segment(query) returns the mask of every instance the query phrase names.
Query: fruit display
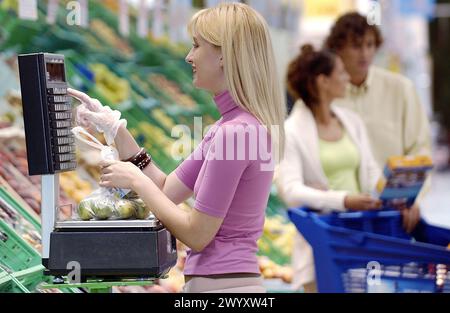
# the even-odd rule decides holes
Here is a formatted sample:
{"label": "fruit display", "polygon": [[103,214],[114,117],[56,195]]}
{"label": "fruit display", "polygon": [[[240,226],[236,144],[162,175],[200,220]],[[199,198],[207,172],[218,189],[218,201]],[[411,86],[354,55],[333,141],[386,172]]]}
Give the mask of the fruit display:
{"label": "fruit display", "polygon": [[62,190],[66,193],[68,197],[72,199],[77,203],[78,203],[92,192],[93,188],[92,184],[81,178],[80,177],[77,171],[70,171],[61,173],[59,177],[60,181],[60,186]]}
{"label": "fruit display", "polygon": [[289,262],[292,254],[294,236],[297,231],[295,227],[292,223],[288,223],[284,217],[280,215],[270,217],[266,217],[262,236],[258,242],[259,253],[262,255],[270,256],[280,264],[285,264]]}
{"label": "fruit display", "polygon": [[31,227],[33,226],[17,214],[7,208],[0,199],[0,219],[7,222],[16,232],[16,233],[20,234],[22,238],[38,251],[40,251],[42,246],[41,245],[41,234]]}
{"label": "fruit display", "polygon": [[[40,176],[29,176],[26,155],[26,151],[23,142],[13,141],[6,143],[0,143],[0,175],[11,187],[36,213],[40,213],[41,207],[41,183]],[[72,215],[71,207],[75,207],[77,203],[92,191],[92,185],[85,180],[80,178],[77,171],[65,172],[60,174],[60,190],[61,218],[66,219]]]}
{"label": "fruit display", "polygon": [[3,190],[0,194],[0,219],[5,222],[20,235],[22,239],[29,243],[32,247],[39,251],[41,250],[41,235],[39,231],[17,211],[14,208],[3,195],[7,194],[7,191]]}
{"label": "fruit display", "polygon": [[151,136],[152,140],[156,146],[162,150],[168,156],[172,155],[172,147],[175,140],[172,138],[166,135],[166,133],[160,128],[156,127],[156,126],[149,123],[144,122],[140,122],[138,126],[138,129],[143,133],[149,135],[147,136]]}
{"label": "fruit display", "polygon": [[90,64],[90,68],[93,72],[95,76],[96,88],[108,101],[108,103],[115,104],[121,103],[126,100],[130,97],[130,87],[128,81],[120,78],[110,71],[106,65],[100,63]]}
{"label": "fruit display", "polygon": [[36,213],[40,213],[41,208],[40,207],[41,197],[40,190],[28,179],[22,173],[18,171],[16,167],[12,164],[5,158],[5,155],[2,150],[0,153],[0,176],[2,176],[11,187],[14,190],[19,194],[22,198]]}
{"label": "fruit display", "polygon": [[123,53],[127,56],[131,56],[133,52],[132,48],[128,44],[128,43],[116,35],[116,33],[105,23],[99,19],[93,19],[90,23],[90,27],[93,32],[97,34],[100,38],[110,45],[116,47]]}
{"label": "fruit display", "polygon": [[185,281],[183,273],[184,264],[186,256],[185,250],[178,250],[178,254],[179,254],[176,266],[171,269],[168,274],[168,278],[159,280],[158,284],[168,292],[174,293],[178,293],[182,291]]}
{"label": "fruit display", "polygon": [[275,279],[273,278],[282,279],[286,283],[291,283],[293,274],[291,266],[282,266],[277,264],[270,259],[266,256],[260,256],[258,259],[260,269],[262,276],[266,279]]}
{"label": "fruit display", "polygon": [[174,120],[168,116],[166,112],[159,108],[156,108],[151,111],[152,116],[163,126],[165,130],[171,131],[172,129],[176,124]]}
{"label": "fruit display", "polygon": [[[6,91],[3,101],[2,109],[3,113],[0,117],[0,123],[5,123],[0,128],[4,128],[15,125],[19,125],[23,128],[22,113],[21,96],[19,92],[14,88],[18,88],[13,84]],[[0,71],[2,70],[9,71],[9,74],[7,71],[6,75],[13,73],[13,69],[8,67],[10,66],[4,62],[2,65],[0,61]],[[1,94],[1,87],[0,92]]]}
{"label": "fruit display", "polygon": [[14,200],[29,213],[37,218],[39,217],[38,213],[31,207],[29,205],[10,185],[0,174],[0,190],[4,190],[9,193]]}
{"label": "fruit display", "polygon": [[165,76],[156,73],[152,73],[148,77],[151,83],[155,85],[159,89],[163,91],[173,102],[173,104],[177,104],[182,106],[188,109],[195,109],[197,105],[189,95],[183,94],[178,86],[175,82],[168,80]]}

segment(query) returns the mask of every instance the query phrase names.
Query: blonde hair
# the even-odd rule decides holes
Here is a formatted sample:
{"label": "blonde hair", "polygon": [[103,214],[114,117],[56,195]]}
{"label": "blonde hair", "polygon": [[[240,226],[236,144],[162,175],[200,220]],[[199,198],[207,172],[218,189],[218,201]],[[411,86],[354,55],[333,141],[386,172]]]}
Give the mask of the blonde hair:
{"label": "blonde hair", "polygon": [[[284,149],[284,124],[286,109],[280,83],[277,73],[273,48],[267,24],[262,16],[246,4],[239,3],[223,3],[214,7],[201,10],[194,15],[188,26],[188,30],[191,35],[198,35],[211,44],[221,48],[223,57],[224,71],[229,92],[238,105],[254,115],[267,129],[271,136],[277,150],[282,156]],[[272,130],[271,126],[278,126]]]}

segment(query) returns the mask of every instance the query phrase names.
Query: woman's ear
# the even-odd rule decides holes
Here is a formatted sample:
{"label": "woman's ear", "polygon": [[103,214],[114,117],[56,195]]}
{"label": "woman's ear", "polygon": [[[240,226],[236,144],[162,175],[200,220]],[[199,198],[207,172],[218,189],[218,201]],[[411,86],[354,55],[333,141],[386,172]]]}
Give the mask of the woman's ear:
{"label": "woman's ear", "polygon": [[316,77],[316,83],[319,90],[320,90],[327,87],[328,85],[328,77],[326,75],[322,74],[321,74]]}

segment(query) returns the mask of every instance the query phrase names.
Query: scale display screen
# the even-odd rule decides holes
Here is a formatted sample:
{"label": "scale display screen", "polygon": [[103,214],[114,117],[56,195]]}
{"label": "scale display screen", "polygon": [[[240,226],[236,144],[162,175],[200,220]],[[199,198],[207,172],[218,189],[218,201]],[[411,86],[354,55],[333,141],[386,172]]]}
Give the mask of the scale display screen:
{"label": "scale display screen", "polygon": [[65,82],[65,75],[64,64],[60,63],[46,63],[46,71],[47,81],[56,82]]}

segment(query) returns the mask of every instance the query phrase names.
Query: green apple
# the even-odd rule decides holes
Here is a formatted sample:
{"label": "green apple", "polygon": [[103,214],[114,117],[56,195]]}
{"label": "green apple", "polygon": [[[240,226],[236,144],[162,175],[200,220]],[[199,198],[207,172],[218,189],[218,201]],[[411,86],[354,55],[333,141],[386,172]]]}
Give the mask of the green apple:
{"label": "green apple", "polygon": [[92,209],[92,204],[90,200],[83,200],[79,203],[78,208],[78,210],[77,210],[79,217],[83,220],[89,220],[93,218],[94,216]]}
{"label": "green apple", "polygon": [[147,219],[150,213],[150,210],[146,205],[142,199],[139,198],[134,200],[135,205],[136,209],[136,218],[139,219]]}
{"label": "green apple", "polygon": [[93,207],[93,211],[97,219],[104,220],[111,218],[113,215],[113,205],[112,203],[108,203],[101,201],[102,202],[97,202]]}
{"label": "green apple", "polygon": [[128,199],[133,200],[137,198],[138,198],[137,192],[136,194],[134,191],[131,191],[127,193],[124,197],[124,199]]}
{"label": "green apple", "polygon": [[121,219],[128,219],[135,216],[135,206],[132,201],[121,199],[116,204],[116,216]]}

